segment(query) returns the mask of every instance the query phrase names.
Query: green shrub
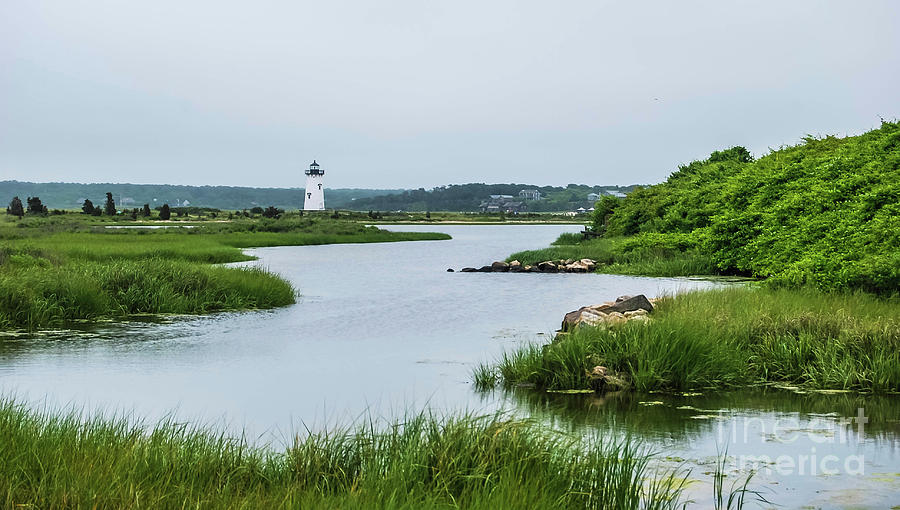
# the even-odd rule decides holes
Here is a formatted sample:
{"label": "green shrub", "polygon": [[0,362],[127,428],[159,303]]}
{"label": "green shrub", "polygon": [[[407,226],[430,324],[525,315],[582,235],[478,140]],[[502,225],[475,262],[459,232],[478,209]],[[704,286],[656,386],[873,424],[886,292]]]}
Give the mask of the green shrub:
{"label": "green shrub", "polygon": [[[742,147],[714,153],[708,159],[682,166],[663,183],[634,191],[603,221],[596,217],[594,227],[610,236],[665,234],[681,236],[686,248],[693,242],[714,265],[718,272],[770,278],[774,285],[811,286],[826,290],[859,289],[887,295],[900,289],[900,123],[883,122],[880,128],[855,137],[806,137],[801,145],[779,149],[753,161]],[[670,241],[676,237],[643,237],[637,243]]]}

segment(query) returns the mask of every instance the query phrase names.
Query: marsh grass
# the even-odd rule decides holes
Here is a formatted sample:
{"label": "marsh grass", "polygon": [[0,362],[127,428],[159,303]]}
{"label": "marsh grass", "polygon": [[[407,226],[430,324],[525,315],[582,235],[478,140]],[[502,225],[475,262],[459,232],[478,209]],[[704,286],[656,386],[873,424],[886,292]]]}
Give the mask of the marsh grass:
{"label": "marsh grass", "polygon": [[598,262],[596,272],[616,274],[654,276],[662,277],[718,274],[710,258],[706,256],[696,247],[688,243],[655,242],[648,239],[624,238],[600,238],[582,241],[580,234],[562,234],[549,248],[517,252],[508,257],[507,261],[518,260],[523,264],[533,265],[542,261],[590,258]]}
{"label": "marsh grass", "polygon": [[728,454],[727,447],[723,453],[719,453],[713,477],[713,501],[715,510],[739,510],[745,506],[749,497],[757,502],[775,506],[758,490],[753,490],[749,488],[750,483],[756,473],[752,472],[743,477],[732,481],[726,492],[725,482],[728,475]]}
{"label": "marsh grass", "polygon": [[503,354],[496,362],[475,368],[474,381],[481,388],[503,385],[531,384],[544,389],[588,389],[586,371],[600,364],[627,375],[636,390],[682,390],[707,387],[721,388],[770,383],[783,383],[817,389],[835,389],[883,392],[900,390],[900,299],[880,298],[864,293],[825,294],[818,291],[759,288],[729,288],[686,293],[661,300],[649,323],[629,323],[612,328],[581,327],[547,345],[529,344]]}
{"label": "marsh grass", "polygon": [[63,326],[73,321],[124,318],[132,314],[162,313],[195,314],[226,310],[271,308],[295,302],[295,291],[287,281],[263,269],[215,267],[208,265],[253,260],[240,249],[251,247],[446,239],[445,234],[391,232],[350,222],[306,217],[284,220],[264,220],[214,224],[191,229],[145,230],[108,230],[104,221],[94,222],[84,218],[51,217],[47,218],[27,218],[13,227],[7,218],[0,227],[0,329],[34,329]]}
{"label": "marsh grass", "polygon": [[0,505],[6,508],[571,508],[662,509],[679,508],[686,475],[678,471],[651,475],[647,467],[650,457],[632,440],[612,442],[595,435],[586,438],[555,431],[531,421],[516,420],[502,415],[437,417],[423,412],[389,423],[366,422],[357,426],[299,435],[285,451],[253,445],[215,430],[195,427],[169,419],[150,427],[122,417],[107,418],[76,413],[34,412],[7,398],[0,402]]}
{"label": "marsh grass", "polygon": [[21,268],[13,274],[0,271],[0,327],[23,327],[27,329],[62,326],[72,321],[125,316],[144,313],[198,314],[223,310],[269,308],[294,303],[294,291],[291,286],[275,275],[258,268],[226,268],[154,258],[136,261],[126,260],[107,262],[81,261],[61,266]]}

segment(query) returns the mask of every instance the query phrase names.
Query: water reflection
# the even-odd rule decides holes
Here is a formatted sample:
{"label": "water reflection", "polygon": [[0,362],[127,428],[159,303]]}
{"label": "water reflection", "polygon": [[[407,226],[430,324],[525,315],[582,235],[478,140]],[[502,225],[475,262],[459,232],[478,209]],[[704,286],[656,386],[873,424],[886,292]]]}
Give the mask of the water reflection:
{"label": "water reflection", "polygon": [[712,504],[712,474],[719,456],[727,453],[726,466],[733,481],[755,473],[752,487],[764,490],[765,497],[789,509],[812,503],[814,508],[841,508],[851,499],[856,508],[885,508],[897,500],[900,490],[900,399],[892,395],[881,395],[797,393],[781,389],[765,388],[743,391],[676,394],[650,393],[623,393],[607,395],[560,395],[523,388],[510,391],[486,392],[482,398],[503,400],[520,413],[573,433],[582,433],[597,429],[618,439],[626,436],[640,438],[650,450],[658,453],[654,465],[659,469],[690,468],[690,495],[699,503]]}

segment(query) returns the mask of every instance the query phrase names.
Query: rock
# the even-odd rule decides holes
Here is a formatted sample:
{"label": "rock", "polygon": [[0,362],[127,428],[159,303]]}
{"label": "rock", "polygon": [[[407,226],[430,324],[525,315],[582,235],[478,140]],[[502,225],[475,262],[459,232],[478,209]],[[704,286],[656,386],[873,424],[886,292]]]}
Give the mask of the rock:
{"label": "rock", "polygon": [[624,391],[630,389],[630,384],[627,379],[618,375],[608,374],[603,379],[604,384],[600,391],[602,392]]}
{"label": "rock", "polygon": [[483,266],[476,271],[480,272],[493,272],[493,267],[490,265],[486,266]]}
{"label": "rock", "polygon": [[610,372],[605,366],[595,366],[591,371],[586,374],[590,385],[593,390],[598,393],[626,390],[631,386],[625,378]]}
{"label": "rock", "polygon": [[561,261],[561,263],[565,265],[569,265],[575,262],[574,259],[568,259],[564,261]]}
{"label": "rock", "polygon": [[591,259],[584,258],[577,262],[585,266],[588,272],[593,272],[594,268],[595,270],[596,263]]}
{"label": "rock", "polygon": [[642,294],[632,297],[627,297],[627,299],[617,300],[618,301],[607,309],[609,312],[617,312],[622,313],[642,309],[652,313],[653,309],[653,306],[645,296]]}
{"label": "rock", "polygon": [[605,315],[605,323],[609,325],[614,325],[623,324],[629,320],[623,314],[618,312],[611,312]]}
{"label": "rock", "polygon": [[[590,270],[588,265],[584,264],[580,261],[575,261],[565,266],[565,270],[568,272],[581,273],[586,273]],[[590,268],[593,269],[593,266]]]}
{"label": "rock", "polygon": [[449,268],[445,271],[448,272],[454,272],[454,269],[450,268]]}
{"label": "rock", "polygon": [[490,265],[492,272],[506,272],[510,270],[509,265],[505,262],[499,261],[495,261]]}
{"label": "rock", "polygon": [[566,314],[562,322],[560,330],[564,332],[572,330],[579,325],[598,326],[602,327],[620,325],[632,320],[644,321],[649,319],[648,314],[654,309],[645,296],[639,295],[616,303],[610,302],[582,307]]}
{"label": "rock", "polygon": [[539,270],[534,266],[530,265],[526,265],[523,267],[523,271],[526,272],[539,272]]}
{"label": "rock", "polygon": [[573,328],[579,321],[583,312],[588,308],[584,307],[577,310],[570,312],[565,315],[560,328],[563,331],[568,331]]}
{"label": "rock", "polygon": [[515,267],[521,267],[522,265],[519,260],[514,260],[509,263],[509,266],[511,269]]}
{"label": "rock", "polygon": [[624,295],[616,298],[615,302],[620,302],[625,301],[632,298],[634,296],[628,295]]}
{"label": "rock", "polygon": [[589,309],[582,311],[575,325],[584,324],[591,326],[597,326],[604,325],[610,321],[607,316],[601,313],[597,313]]}
{"label": "rock", "polygon": [[471,272],[475,272],[479,271],[475,268],[471,267],[466,267],[461,269],[461,272],[467,272],[465,273]]}
{"label": "rock", "polygon": [[[589,307],[583,307],[575,311],[567,313],[563,320],[561,327],[561,331],[569,331],[580,325],[597,326],[604,326],[610,323],[610,317],[606,314]],[[624,317],[620,320],[624,322]]]}
{"label": "rock", "polygon": [[545,262],[540,262],[537,266],[541,272],[549,272],[553,273],[558,272],[558,266],[550,261],[543,261]]}

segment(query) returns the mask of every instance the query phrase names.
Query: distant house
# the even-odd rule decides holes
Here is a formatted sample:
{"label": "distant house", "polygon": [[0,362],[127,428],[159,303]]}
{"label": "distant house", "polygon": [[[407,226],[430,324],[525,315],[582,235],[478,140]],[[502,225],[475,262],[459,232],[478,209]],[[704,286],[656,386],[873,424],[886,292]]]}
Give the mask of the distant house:
{"label": "distant house", "polygon": [[587,196],[587,200],[593,202],[598,200],[604,196],[611,196],[617,198],[624,198],[626,194],[618,191],[602,190],[600,193],[589,193]]}
{"label": "distant house", "polygon": [[519,198],[526,200],[541,200],[541,194],[539,190],[533,189],[527,189],[519,191]]}
{"label": "distant house", "polygon": [[523,202],[515,201],[513,196],[509,195],[491,195],[489,199],[484,201],[480,205],[481,212],[496,213],[502,212],[515,214],[526,211],[527,208]]}

